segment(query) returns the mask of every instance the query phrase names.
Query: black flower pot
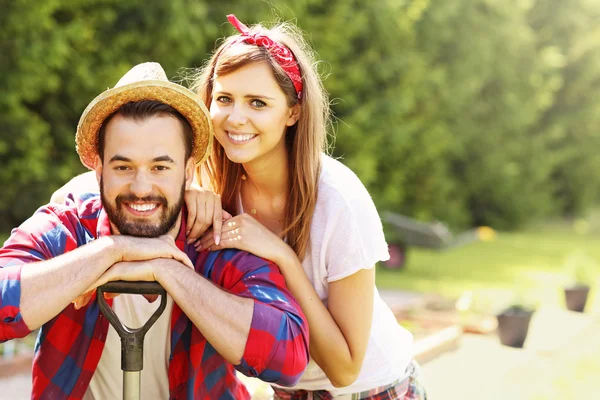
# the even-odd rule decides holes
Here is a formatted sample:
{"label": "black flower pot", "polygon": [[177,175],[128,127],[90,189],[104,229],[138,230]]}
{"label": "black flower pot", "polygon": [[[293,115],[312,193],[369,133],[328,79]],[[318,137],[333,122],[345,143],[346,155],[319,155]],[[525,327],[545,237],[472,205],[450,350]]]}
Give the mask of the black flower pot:
{"label": "black flower pot", "polygon": [[517,348],[522,348],[528,333],[530,321],[534,311],[532,310],[517,306],[514,306],[509,308],[497,315],[498,325],[498,334],[502,345]]}
{"label": "black flower pot", "polygon": [[566,304],[567,309],[571,311],[579,312],[583,312],[586,304],[588,295],[590,288],[589,286],[581,284],[580,284],[564,288]]}

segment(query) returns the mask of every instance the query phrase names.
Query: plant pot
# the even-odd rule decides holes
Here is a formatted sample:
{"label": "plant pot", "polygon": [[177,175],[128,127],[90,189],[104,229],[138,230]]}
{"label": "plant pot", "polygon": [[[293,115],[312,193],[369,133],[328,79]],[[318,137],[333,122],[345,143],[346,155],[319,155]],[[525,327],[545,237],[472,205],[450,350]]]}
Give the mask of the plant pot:
{"label": "plant pot", "polygon": [[406,263],[406,258],[407,248],[405,244],[401,243],[393,243],[388,246],[390,257],[391,258],[383,263],[383,267],[389,270],[400,270],[404,268]]}
{"label": "plant pot", "polygon": [[527,309],[518,306],[514,306],[509,308],[497,315],[498,325],[497,329],[501,344],[511,347],[518,348],[522,348],[526,339],[531,318],[534,312],[533,310]]}
{"label": "plant pot", "polygon": [[583,312],[586,304],[588,295],[590,288],[589,286],[581,284],[580,284],[564,288],[566,305],[567,309],[571,311],[579,312]]}

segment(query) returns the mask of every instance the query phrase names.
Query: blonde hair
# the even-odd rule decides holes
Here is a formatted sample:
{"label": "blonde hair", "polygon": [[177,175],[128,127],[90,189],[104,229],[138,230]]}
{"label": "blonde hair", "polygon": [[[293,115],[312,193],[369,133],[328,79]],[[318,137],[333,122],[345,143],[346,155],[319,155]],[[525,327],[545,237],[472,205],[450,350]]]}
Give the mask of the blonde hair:
{"label": "blonde hair", "polygon": [[[285,138],[288,152],[290,192],[286,202],[282,235],[298,256],[300,260],[304,259],[308,245],[311,224],[317,199],[318,183],[321,166],[321,154],[326,151],[327,141],[327,128],[330,116],[328,95],[324,88],[316,68],[312,49],[308,46],[298,28],[288,23],[281,23],[269,29],[257,24],[251,27],[251,33],[258,33],[288,47],[294,55],[298,63],[302,78],[303,87],[301,100],[299,100],[292,81],[265,47],[247,44],[239,41],[240,35],[233,35],[224,40],[204,67],[197,73],[192,84],[192,90],[197,91],[207,106],[211,105],[214,77],[226,75],[252,63],[263,62],[269,65],[278,84],[287,97],[287,106],[292,107],[300,103],[300,117],[296,124],[287,128]],[[237,200],[240,194],[242,177],[244,173],[242,165],[234,163],[228,159],[222,146],[215,140],[213,144],[213,151],[197,175],[201,184],[207,184],[217,193],[221,195],[224,209],[237,212]],[[203,177],[208,178],[208,182],[203,182]]]}

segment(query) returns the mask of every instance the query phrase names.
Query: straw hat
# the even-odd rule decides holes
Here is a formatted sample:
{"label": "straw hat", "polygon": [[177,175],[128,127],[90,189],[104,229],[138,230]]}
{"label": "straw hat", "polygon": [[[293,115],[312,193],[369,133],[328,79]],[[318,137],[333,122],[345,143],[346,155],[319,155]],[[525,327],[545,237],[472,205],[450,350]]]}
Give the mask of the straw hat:
{"label": "straw hat", "polygon": [[195,93],[180,85],[170,82],[160,64],[153,62],[148,62],[135,66],[120,79],[114,88],[106,90],[94,99],[84,111],[78,124],[76,136],[76,148],[82,162],[87,167],[93,170],[97,153],[98,133],[105,119],[126,103],[147,100],[159,101],[171,106],[181,113],[190,122],[194,135],[191,156],[197,164],[203,162],[208,155],[211,148],[213,137],[213,130],[210,115],[202,101]]}

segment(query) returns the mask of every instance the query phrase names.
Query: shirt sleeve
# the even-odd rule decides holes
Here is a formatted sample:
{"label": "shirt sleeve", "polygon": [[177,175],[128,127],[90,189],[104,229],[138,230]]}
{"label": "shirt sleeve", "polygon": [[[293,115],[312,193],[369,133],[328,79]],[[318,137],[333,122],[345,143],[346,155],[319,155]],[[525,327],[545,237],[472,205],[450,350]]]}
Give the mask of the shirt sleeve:
{"label": "shirt sleeve", "polygon": [[380,217],[372,199],[364,186],[356,178],[355,182],[349,180],[348,184],[353,183],[352,190],[347,190],[343,193],[335,192],[330,194],[329,204],[326,216],[320,216],[327,219],[326,234],[327,234],[325,255],[326,259],[328,282],[337,281],[352,275],[362,269],[371,269],[377,262],[389,259],[388,247],[386,242]]}
{"label": "shirt sleeve", "polygon": [[0,250],[0,342],[25,336],[31,332],[23,320],[20,311],[21,287],[21,272],[23,265],[46,260],[52,258],[61,250],[73,243],[72,235],[56,213],[53,206],[41,208],[20,226],[12,231],[10,236]]}
{"label": "shirt sleeve", "polygon": [[285,284],[285,280],[277,265],[246,252],[229,249],[222,251],[215,265],[221,264],[223,268],[219,284],[234,294],[255,300],[250,330],[241,363],[234,367],[245,375],[255,377],[267,382],[271,382],[284,386],[292,386],[298,382],[309,361],[309,353],[308,349],[309,339],[308,323],[297,302]]}

